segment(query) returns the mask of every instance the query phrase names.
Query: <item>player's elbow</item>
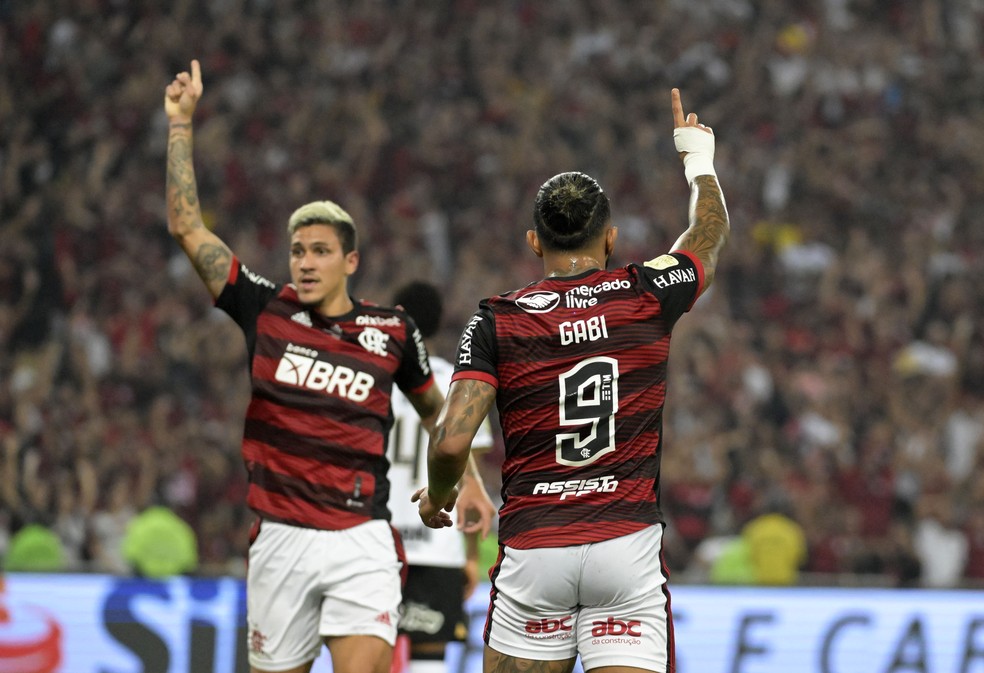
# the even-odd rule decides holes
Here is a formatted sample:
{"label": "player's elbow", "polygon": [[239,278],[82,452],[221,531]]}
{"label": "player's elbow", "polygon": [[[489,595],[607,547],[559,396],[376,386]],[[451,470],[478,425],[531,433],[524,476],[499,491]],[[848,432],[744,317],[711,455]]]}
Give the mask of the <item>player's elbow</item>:
{"label": "player's elbow", "polygon": [[431,433],[430,454],[430,459],[444,463],[452,464],[466,461],[470,447],[470,439],[463,435],[450,432],[445,419],[439,419]]}

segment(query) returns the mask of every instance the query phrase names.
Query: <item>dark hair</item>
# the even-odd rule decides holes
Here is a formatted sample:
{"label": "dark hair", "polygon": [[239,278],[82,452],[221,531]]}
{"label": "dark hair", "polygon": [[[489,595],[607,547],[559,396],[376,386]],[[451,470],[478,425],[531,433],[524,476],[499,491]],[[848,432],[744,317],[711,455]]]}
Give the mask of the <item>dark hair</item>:
{"label": "dark hair", "polygon": [[576,250],[581,248],[601,233],[610,216],[609,199],[596,180],[581,172],[566,172],[554,176],[540,187],[534,202],[534,222],[535,230],[545,248],[556,250]]}
{"label": "dark hair", "polygon": [[414,281],[405,285],[398,290],[394,296],[393,303],[403,307],[417,325],[423,337],[428,338],[434,335],[439,329],[443,308],[441,296],[437,288],[431,284],[421,281]]}

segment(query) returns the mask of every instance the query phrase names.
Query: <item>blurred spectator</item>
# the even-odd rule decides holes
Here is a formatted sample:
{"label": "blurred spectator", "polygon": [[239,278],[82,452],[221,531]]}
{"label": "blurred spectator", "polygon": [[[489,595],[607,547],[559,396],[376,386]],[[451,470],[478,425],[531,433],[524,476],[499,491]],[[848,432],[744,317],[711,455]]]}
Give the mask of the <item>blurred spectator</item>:
{"label": "blurred spectator", "polygon": [[195,534],[189,525],[168,508],[157,506],[146,509],[130,521],[123,540],[122,555],[137,575],[149,578],[162,578],[191,573],[198,568],[198,552]]}
{"label": "blurred spectator", "polygon": [[745,543],[754,581],[759,585],[782,586],[795,585],[798,581],[800,569],[805,565],[807,558],[807,547],[803,529],[788,513],[788,507],[776,498],[771,498],[766,504],[763,512],[747,523],[741,531],[741,538]]}
{"label": "blurred spectator", "polygon": [[980,586],[984,586],[984,501],[978,501],[970,506],[966,519],[965,530],[968,542],[968,550],[965,577],[975,582]]}
{"label": "blurred spectator", "polygon": [[917,506],[917,520],[915,525],[914,546],[922,568],[922,586],[937,588],[953,588],[958,586],[963,577],[969,554],[969,544],[966,533],[955,525],[953,505],[949,497],[941,493],[923,495]]}
{"label": "blurred spectator", "polygon": [[741,585],[753,585],[757,583],[756,571],[752,559],[748,541],[741,536],[717,538],[719,547],[709,560],[708,580],[714,584]]}
{"label": "blurred spectator", "polygon": [[9,571],[34,572],[50,572],[63,570],[65,566],[65,559],[64,550],[57,535],[48,528],[39,524],[28,524],[12,536],[3,564],[5,569]]}
{"label": "blurred spectator", "polygon": [[[111,540],[132,513],[154,503],[170,507],[197,530],[205,572],[228,572],[231,559],[242,558],[250,517],[241,504],[245,473],[238,454],[245,350],[226,322],[201,305],[199,281],[165,235],[163,198],[164,125],[159,89],[199,53],[210,77],[196,142],[206,223],[236,223],[220,233],[266,277],[281,279],[284,222],[295,205],[343,191],[374,255],[353,280],[356,295],[384,303],[402,281],[421,276],[445,289],[447,320],[436,349],[450,351],[478,298],[536,279],[536,269],[500,261],[523,255],[504,227],[526,227],[531,194],[547,178],[563,170],[585,170],[610,186],[620,214],[620,263],[669,246],[686,218],[684,184],[654,157],[673,151],[660,134],[660,91],[676,85],[708,122],[730,136],[716,158],[726,176],[733,233],[717,283],[675,341],[664,427],[669,450],[663,466],[663,509],[687,536],[666,544],[671,571],[686,571],[705,535],[737,535],[752,515],[753,494],[775,487],[787,496],[810,541],[807,571],[829,577],[864,571],[863,581],[891,581],[919,535],[904,512],[938,489],[951,506],[946,530],[966,529],[970,548],[964,582],[979,576],[977,504],[984,500],[984,234],[984,130],[980,110],[984,6],[980,2],[648,3],[409,2],[264,2],[176,3],[164,13],[151,3],[78,3],[54,1],[2,3],[0,26],[0,514],[0,540],[32,522],[51,526],[64,541],[67,562],[99,570],[124,568]],[[130,505],[112,513],[106,502],[117,475],[127,475]]]}

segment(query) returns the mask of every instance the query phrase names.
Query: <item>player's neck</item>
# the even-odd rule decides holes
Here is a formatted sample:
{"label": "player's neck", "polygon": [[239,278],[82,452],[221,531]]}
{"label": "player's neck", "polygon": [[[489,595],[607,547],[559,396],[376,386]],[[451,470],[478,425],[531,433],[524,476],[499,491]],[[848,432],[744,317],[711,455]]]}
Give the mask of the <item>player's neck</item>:
{"label": "player's neck", "polygon": [[605,268],[605,264],[601,261],[602,257],[592,254],[566,253],[544,257],[544,264],[545,276],[549,278],[564,277],[577,275],[594,270],[600,270]]}
{"label": "player's neck", "polygon": [[332,318],[344,315],[350,312],[354,309],[354,303],[348,294],[347,289],[327,297],[315,308],[318,312],[327,317]]}

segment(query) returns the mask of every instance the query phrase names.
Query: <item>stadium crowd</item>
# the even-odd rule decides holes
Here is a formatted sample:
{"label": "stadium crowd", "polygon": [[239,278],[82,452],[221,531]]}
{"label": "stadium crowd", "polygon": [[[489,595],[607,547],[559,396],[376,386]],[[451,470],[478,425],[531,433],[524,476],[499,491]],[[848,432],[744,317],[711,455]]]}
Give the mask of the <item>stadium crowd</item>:
{"label": "stadium crowd", "polygon": [[[208,3],[99,0],[6,1],[0,7],[0,552],[26,524],[41,523],[62,538],[68,568],[130,573],[120,545],[130,519],[152,504],[172,508],[198,533],[200,572],[241,572],[251,517],[244,505],[245,474],[238,452],[248,391],[244,344],[236,326],[212,305],[165,226],[163,86],[193,58],[201,58],[206,78],[194,149],[204,215],[254,271],[283,281],[287,217],[299,204],[322,197],[342,203],[361,229],[362,264],[353,284],[358,296],[385,303],[394,288],[416,277],[439,283],[446,293],[447,326],[438,343],[446,357],[479,299],[537,279],[537,260],[518,248],[536,188],[556,172],[582,169],[609,186],[620,239],[613,264],[648,259],[666,251],[685,226],[687,185],[672,146],[669,89],[675,85],[721,139],[716,163],[734,227],[713,287],[675,331],[662,474],[669,569],[682,579],[705,580],[719,550],[757,516],[778,507],[804,532],[807,552],[799,582],[887,583],[898,586],[981,586],[984,581],[984,122],[984,5],[978,0],[661,1],[595,0],[547,4],[524,0],[216,0]],[[501,454],[485,457],[491,492]]]}

